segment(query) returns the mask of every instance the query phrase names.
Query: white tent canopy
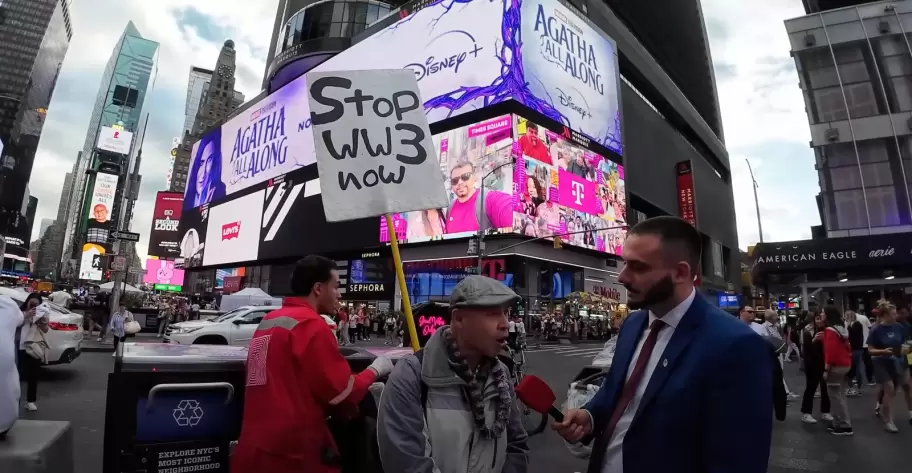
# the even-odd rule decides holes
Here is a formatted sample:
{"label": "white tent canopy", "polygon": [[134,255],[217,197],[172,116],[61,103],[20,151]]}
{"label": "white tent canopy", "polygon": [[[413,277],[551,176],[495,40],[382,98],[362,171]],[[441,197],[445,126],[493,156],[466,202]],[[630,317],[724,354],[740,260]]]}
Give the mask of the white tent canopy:
{"label": "white tent canopy", "polygon": [[262,297],[271,298],[271,296],[260,288],[256,288],[250,287],[251,288],[246,288],[240,291],[231,295],[237,296],[254,297]]}
{"label": "white tent canopy", "polygon": [[[108,282],[98,286],[98,292],[112,292],[114,287],[115,282]],[[122,287],[123,292],[143,292],[143,291],[131,285],[127,284]]]}
{"label": "white tent canopy", "polygon": [[242,306],[280,306],[282,303],[282,298],[278,297],[274,297],[259,288],[250,287],[235,293],[222,296],[219,308],[221,312],[226,312]]}

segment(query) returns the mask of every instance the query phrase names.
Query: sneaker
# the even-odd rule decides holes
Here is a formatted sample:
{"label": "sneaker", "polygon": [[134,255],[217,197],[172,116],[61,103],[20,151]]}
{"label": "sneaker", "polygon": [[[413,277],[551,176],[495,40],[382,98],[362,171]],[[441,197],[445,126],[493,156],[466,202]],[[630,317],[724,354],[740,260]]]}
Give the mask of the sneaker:
{"label": "sneaker", "polygon": [[880,417],[880,411],[881,407],[880,405],[876,405],[874,411],[874,416],[876,417]]}
{"label": "sneaker", "polygon": [[799,399],[800,397],[798,394],[794,393],[788,393],[787,396],[787,400],[791,401]]}
{"label": "sneaker", "polygon": [[810,414],[802,414],[801,418],[801,422],[808,424],[816,424],[817,420]]}
{"label": "sneaker", "polygon": [[31,402],[27,402],[25,406],[26,410],[33,412],[37,411],[38,409],[35,403]]}
{"label": "sneaker", "polygon": [[846,395],[849,397],[858,397],[862,395],[862,394],[858,389],[854,388],[851,388],[847,390]]}
{"label": "sneaker", "polygon": [[849,425],[844,424],[840,424],[831,429],[830,433],[837,436],[850,436],[854,435],[853,428]]}
{"label": "sneaker", "polygon": [[892,422],[888,422],[884,424],[884,428],[887,432],[892,433],[896,433],[900,432],[896,425]]}
{"label": "sneaker", "polygon": [[872,382],[868,382],[867,385],[868,386],[876,386],[876,383]]}
{"label": "sneaker", "polygon": [[814,398],[820,398],[821,396],[820,392],[818,390],[816,393],[815,391]]}
{"label": "sneaker", "polygon": [[821,420],[828,422],[832,422],[834,421],[834,417],[829,413],[824,413],[821,418],[823,419]]}

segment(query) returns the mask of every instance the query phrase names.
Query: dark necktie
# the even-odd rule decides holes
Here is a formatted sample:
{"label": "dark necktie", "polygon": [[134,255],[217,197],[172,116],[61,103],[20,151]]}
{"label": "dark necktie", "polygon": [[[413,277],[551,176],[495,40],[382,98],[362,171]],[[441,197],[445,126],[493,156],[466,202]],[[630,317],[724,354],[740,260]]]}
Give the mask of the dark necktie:
{"label": "dark necktie", "polygon": [[642,347],[630,376],[627,380],[610,419],[602,435],[607,445],[620,419],[634,396],[646,370],[648,362],[656,345],[658,334],[666,325],[661,319],[657,319],[652,323],[650,331]]}

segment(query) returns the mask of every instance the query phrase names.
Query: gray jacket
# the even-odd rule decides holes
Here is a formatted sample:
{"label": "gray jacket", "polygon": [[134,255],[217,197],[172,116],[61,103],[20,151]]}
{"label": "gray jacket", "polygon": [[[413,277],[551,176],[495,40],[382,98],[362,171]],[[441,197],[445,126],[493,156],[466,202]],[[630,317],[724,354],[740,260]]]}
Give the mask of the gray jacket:
{"label": "gray jacket", "polygon": [[[529,452],[526,442],[527,435],[522,425],[520,414],[514,405],[508,424],[499,438],[486,440],[478,434],[471,411],[464,395],[465,382],[455,374],[449,366],[441,330],[437,330],[424,348],[423,364],[412,354],[398,362],[385,387],[380,402],[377,427],[380,456],[385,471],[403,473],[523,473],[528,470]],[[496,386],[490,378],[484,388],[485,399],[493,399],[496,395]],[[494,422],[495,410],[493,403],[486,404],[486,415],[489,425]],[[426,416],[422,406],[422,378],[427,387]]]}

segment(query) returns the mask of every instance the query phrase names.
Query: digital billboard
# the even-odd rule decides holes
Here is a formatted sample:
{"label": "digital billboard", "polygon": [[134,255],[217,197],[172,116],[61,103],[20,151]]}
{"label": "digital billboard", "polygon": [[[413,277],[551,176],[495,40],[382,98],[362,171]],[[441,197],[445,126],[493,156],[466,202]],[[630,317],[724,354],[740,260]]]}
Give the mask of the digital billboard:
{"label": "digital billboard", "polygon": [[[528,0],[524,2],[471,0],[454,7],[446,3],[437,3],[411,13],[316,67],[314,71],[408,68],[415,71],[430,124],[489,106],[512,100],[583,135],[615,153],[622,154],[618,92],[617,52],[614,42],[557,0]],[[185,195],[185,209],[216,202],[233,193],[315,163],[305,77],[301,76],[203,137],[195,147]],[[392,58],[386,51],[397,51]]]}
{"label": "digital billboard", "polygon": [[104,270],[103,263],[103,258],[105,254],[105,249],[102,245],[94,243],[88,243],[83,245],[80,263],[79,276],[80,280],[99,281],[102,279]]}
{"label": "digital billboard", "polygon": [[244,261],[250,261],[258,259],[258,253],[261,236],[261,226],[264,208],[263,207],[265,191],[259,191],[210,208],[209,213],[206,244],[206,248],[203,257],[203,265],[207,266]]}
{"label": "digital billboard", "polygon": [[176,192],[159,191],[156,195],[153,217],[152,226],[149,236],[148,255],[168,259],[179,257],[180,253],[180,245],[179,222],[182,214],[183,194]]}
{"label": "digital billboard", "polygon": [[114,153],[123,154],[129,154],[133,138],[133,133],[122,130],[117,130],[111,127],[101,127],[96,145],[97,149]]}
{"label": "digital billboard", "polygon": [[89,227],[101,227],[105,228],[109,227],[114,204],[115,196],[119,179],[118,175],[97,172],[86,216],[89,221]]}
{"label": "digital billboard", "polygon": [[[612,161],[576,144],[562,136],[516,115],[506,115],[433,136],[438,149],[441,171],[445,174],[451,203],[447,209],[433,209],[392,215],[399,240],[408,243],[474,236],[482,224],[489,232],[516,233],[530,237],[546,237],[559,234],[567,244],[620,255],[625,232],[626,218],[626,196],[623,167]],[[380,241],[389,241],[385,219],[380,218]],[[484,194],[482,199],[481,182],[485,175]]]}
{"label": "digital billboard", "polygon": [[174,261],[155,259],[147,259],[145,268],[146,272],[143,279],[144,283],[157,285],[158,284],[179,286],[183,286],[184,276],[184,271],[175,267]]}

